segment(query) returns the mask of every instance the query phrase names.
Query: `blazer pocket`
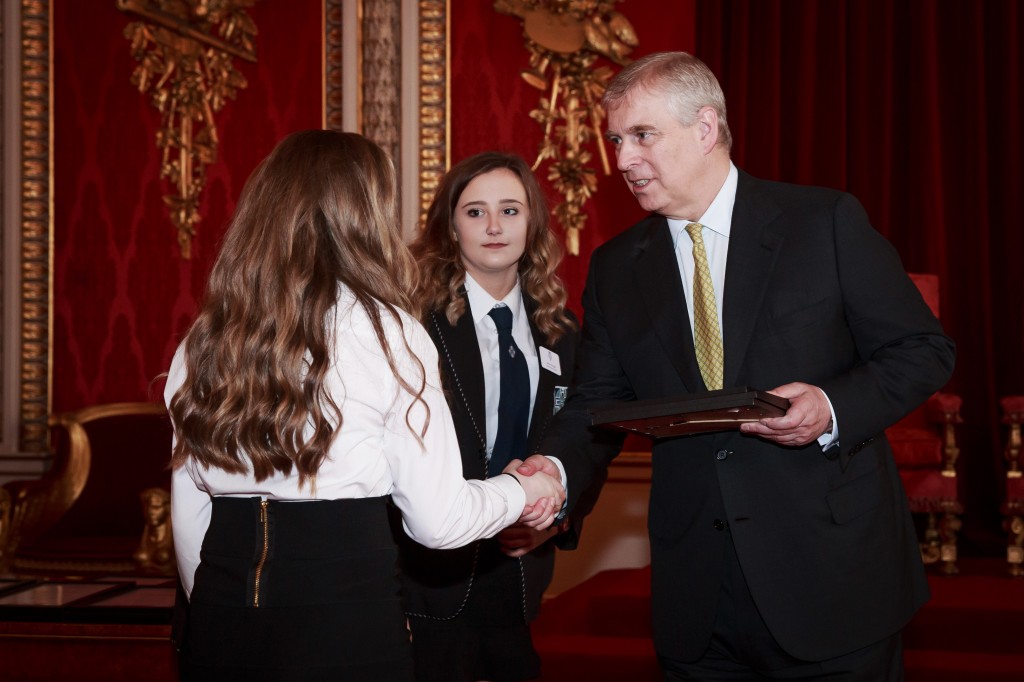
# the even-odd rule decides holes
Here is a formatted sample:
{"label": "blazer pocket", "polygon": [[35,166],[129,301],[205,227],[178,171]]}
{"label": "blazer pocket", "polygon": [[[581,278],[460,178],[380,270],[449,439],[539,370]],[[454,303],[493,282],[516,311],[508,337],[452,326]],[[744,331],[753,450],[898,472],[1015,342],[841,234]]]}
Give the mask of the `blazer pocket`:
{"label": "blazer pocket", "polygon": [[849,522],[867,513],[880,505],[884,498],[883,492],[885,484],[883,470],[879,468],[853,480],[828,494],[826,499],[831,511],[834,523],[842,525]]}

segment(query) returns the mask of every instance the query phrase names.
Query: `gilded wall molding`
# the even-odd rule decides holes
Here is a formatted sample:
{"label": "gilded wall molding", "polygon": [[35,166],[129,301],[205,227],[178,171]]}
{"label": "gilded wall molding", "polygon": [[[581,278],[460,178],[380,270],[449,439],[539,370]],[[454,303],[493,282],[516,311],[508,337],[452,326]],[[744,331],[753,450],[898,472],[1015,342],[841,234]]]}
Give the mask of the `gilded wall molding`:
{"label": "gilded wall molding", "polygon": [[25,452],[46,452],[48,441],[47,421],[51,404],[52,290],[52,221],[53,217],[52,140],[52,90],[51,15],[49,2],[42,0],[22,0],[20,25],[21,45],[21,171],[20,186],[21,208],[21,293],[19,401],[20,418],[19,449]]}
{"label": "gilded wall molding", "polygon": [[342,0],[324,0],[324,18],[323,33],[324,43],[323,66],[324,87],[323,98],[323,128],[338,131],[343,130],[343,98],[342,94],[343,74],[342,33],[343,17]]}
{"label": "gilded wall molding", "polygon": [[419,0],[419,165],[420,225],[425,223],[426,213],[441,179],[449,166],[450,149],[449,44],[449,0]]}
{"label": "gilded wall molding", "polygon": [[391,156],[397,168],[402,168],[400,149],[401,119],[401,4],[392,0],[362,0],[361,60],[362,94],[361,120],[363,134],[378,144]]}

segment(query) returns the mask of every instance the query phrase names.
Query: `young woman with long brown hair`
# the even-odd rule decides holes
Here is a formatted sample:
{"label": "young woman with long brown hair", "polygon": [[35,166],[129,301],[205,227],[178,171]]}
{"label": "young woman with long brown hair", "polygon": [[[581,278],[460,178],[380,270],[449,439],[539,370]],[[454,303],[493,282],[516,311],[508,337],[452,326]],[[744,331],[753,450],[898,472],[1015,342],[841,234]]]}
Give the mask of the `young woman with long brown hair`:
{"label": "young woman with long brown hair", "polygon": [[[577,323],[566,307],[566,291],[555,271],[561,259],[560,243],[550,229],[547,205],[539,183],[523,159],[510,153],[484,152],[457,163],[444,177],[429,208],[425,229],[412,248],[421,270],[413,301],[425,311],[424,323],[441,356],[442,375],[461,447],[463,475],[472,480],[496,476],[509,460],[522,459],[533,452],[554,412],[562,405],[572,376]],[[400,543],[407,611],[413,636],[417,681],[524,680],[539,675],[539,659],[530,639],[529,622],[536,616],[542,594],[552,578],[555,544],[567,549],[575,546],[578,524],[570,520],[544,531],[518,526],[507,529],[497,538],[452,551],[430,550],[406,539]],[[510,388],[510,375],[518,376],[518,388]]]}
{"label": "young woman with long brown hair", "polygon": [[412,673],[410,646],[396,578],[396,549],[390,533],[387,508],[392,501],[409,536],[431,548],[456,547],[498,532],[521,517],[543,528],[561,501],[561,490],[550,480],[502,475],[491,481],[465,481],[461,475],[455,433],[439,381],[437,351],[416,319],[420,307],[411,299],[415,266],[400,235],[395,170],[381,148],[357,134],[307,130],[286,137],[248,179],[210,278],[204,304],[172,361],[165,393],[175,427],[172,492],[173,530],[180,577],[190,602],[180,664],[184,679],[409,680]]}

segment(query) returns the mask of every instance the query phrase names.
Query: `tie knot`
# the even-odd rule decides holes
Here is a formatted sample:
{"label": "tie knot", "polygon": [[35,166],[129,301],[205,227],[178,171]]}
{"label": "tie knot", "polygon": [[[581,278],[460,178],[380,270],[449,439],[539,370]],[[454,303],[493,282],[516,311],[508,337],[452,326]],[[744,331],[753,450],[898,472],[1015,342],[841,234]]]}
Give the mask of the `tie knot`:
{"label": "tie knot", "polygon": [[702,239],[701,232],[703,225],[695,222],[691,222],[686,225],[685,229],[692,241],[696,242],[698,239]]}
{"label": "tie knot", "polygon": [[510,309],[506,306],[502,305],[491,309],[487,314],[494,320],[496,328],[500,332],[511,332],[513,317]]}

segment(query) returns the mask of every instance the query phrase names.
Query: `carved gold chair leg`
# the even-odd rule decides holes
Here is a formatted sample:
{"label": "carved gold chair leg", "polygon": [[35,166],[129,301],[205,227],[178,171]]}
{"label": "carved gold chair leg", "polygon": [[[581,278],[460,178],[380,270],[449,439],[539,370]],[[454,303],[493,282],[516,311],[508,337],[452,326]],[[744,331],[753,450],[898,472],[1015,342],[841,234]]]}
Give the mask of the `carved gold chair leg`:
{"label": "carved gold chair leg", "polygon": [[936,517],[935,513],[929,513],[927,516],[927,526],[924,531],[923,536],[923,540],[919,543],[923,564],[930,565],[939,561],[940,557],[940,540]]}
{"label": "carved gold chair leg", "polygon": [[939,525],[940,549],[941,570],[944,575],[955,575],[959,573],[957,562],[957,533],[962,526],[962,522],[956,513],[947,511],[942,514],[942,519]]}
{"label": "carved gold chair leg", "polygon": [[1008,533],[1007,557],[1010,575],[1014,577],[1024,577],[1024,517],[1018,514],[1008,517],[1004,522],[1004,527]]}
{"label": "carved gold chair leg", "polygon": [[1024,423],[1024,396],[1008,396],[1001,399],[1003,415],[1002,421],[1009,426],[1004,454],[1007,466],[1002,511],[1004,518],[1004,528],[1008,533],[1007,556],[1009,575],[1016,577],[1024,576],[1024,472],[1022,472],[1022,423]]}

